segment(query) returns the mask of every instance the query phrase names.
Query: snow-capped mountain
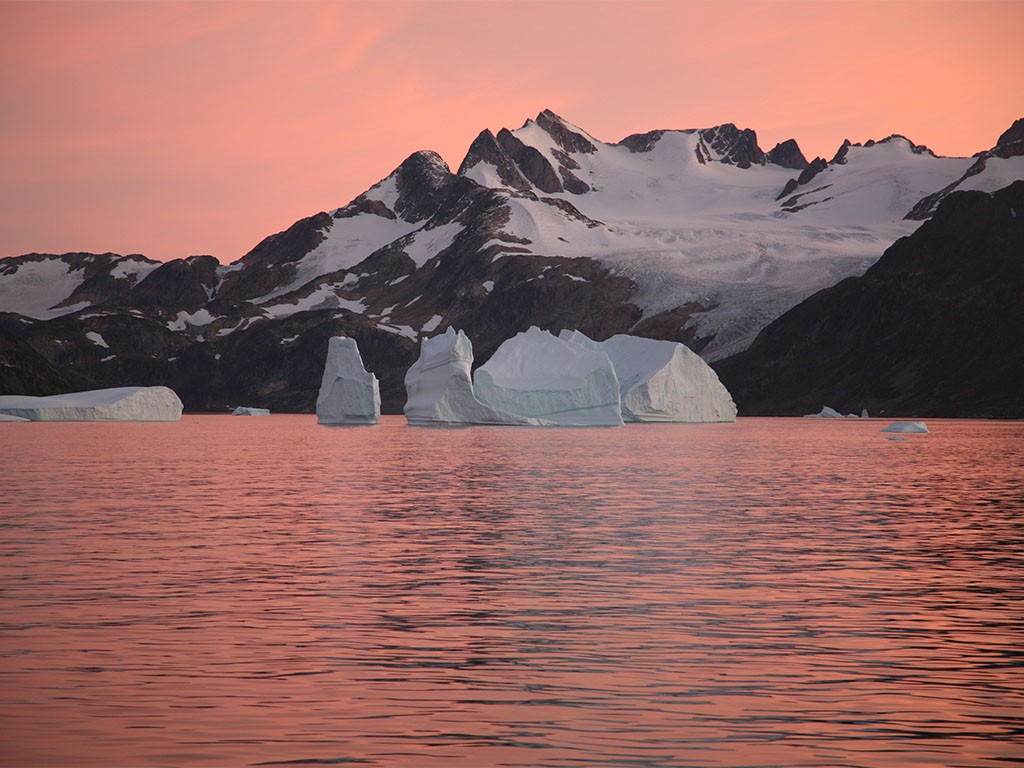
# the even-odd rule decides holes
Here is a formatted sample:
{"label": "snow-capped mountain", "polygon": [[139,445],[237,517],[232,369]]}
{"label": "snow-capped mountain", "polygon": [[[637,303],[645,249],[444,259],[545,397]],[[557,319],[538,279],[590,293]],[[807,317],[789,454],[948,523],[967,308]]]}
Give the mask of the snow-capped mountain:
{"label": "snow-capped mountain", "polygon": [[623,332],[682,341],[711,361],[745,348],[765,325],[812,293],[863,272],[898,238],[913,232],[941,198],[955,189],[995,190],[1024,175],[1020,120],[993,148],[972,158],[942,158],[900,136],[842,146],[832,159],[807,161],[792,139],[764,153],[753,132],[728,124],[701,130],[657,130],[608,144],[547,110],[515,131],[481,132],[455,174],[435,152],[416,152],[379,183],[343,207],[309,217],[264,240],[238,261],[225,267],[211,257],[193,257],[163,264],[137,256],[76,254],[24,256],[0,260],[0,324],[26,339],[60,367],[75,369],[98,383],[171,383],[191,408],[218,406],[240,400],[279,409],[312,410],[329,334],[356,335],[368,367],[380,376],[385,411],[401,409],[401,373],[415,357],[417,338],[453,327],[467,330],[482,363],[503,339],[534,324],[556,331],[569,326],[599,339]]}
{"label": "snow-capped mountain", "polygon": [[1024,418],[1024,257],[1024,180],[990,194],[963,190],[947,196],[938,204],[933,216],[910,236],[895,242],[865,274],[819,292],[771,323],[748,350],[716,363],[718,374],[742,405],[741,414],[799,415],[817,412],[824,404],[854,414],[866,407],[871,415]]}

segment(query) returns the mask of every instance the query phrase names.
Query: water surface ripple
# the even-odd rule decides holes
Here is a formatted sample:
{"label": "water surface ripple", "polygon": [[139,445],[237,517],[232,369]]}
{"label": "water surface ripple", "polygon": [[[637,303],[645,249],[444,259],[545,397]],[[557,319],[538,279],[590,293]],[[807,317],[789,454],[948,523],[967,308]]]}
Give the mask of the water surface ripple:
{"label": "water surface ripple", "polygon": [[391,416],[380,427],[326,428],[309,416],[186,416],[177,424],[0,424],[0,764],[7,766],[243,766],[360,765],[392,767],[1001,766],[1024,763],[1024,423],[933,421],[930,434],[892,442],[878,432],[884,422],[748,418],[728,425],[637,425],[614,429],[416,429]]}

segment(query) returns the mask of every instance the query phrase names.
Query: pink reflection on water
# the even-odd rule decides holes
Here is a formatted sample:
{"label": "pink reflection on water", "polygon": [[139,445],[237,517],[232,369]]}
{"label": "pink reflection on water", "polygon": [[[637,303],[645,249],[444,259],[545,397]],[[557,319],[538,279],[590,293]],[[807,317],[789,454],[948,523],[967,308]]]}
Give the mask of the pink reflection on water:
{"label": "pink reflection on water", "polygon": [[0,447],[8,490],[0,501],[0,763],[7,765],[235,765],[354,761],[380,766],[995,765],[1020,758],[1022,543],[1024,424],[933,421],[931,436],[888,442],[876,431],[885,424],[749,419],[730,425],[637,426],[611,430],[413,429],[392,418],[377,428],[319,428],[310,417],[186,417],[181,424],[5,424]]}

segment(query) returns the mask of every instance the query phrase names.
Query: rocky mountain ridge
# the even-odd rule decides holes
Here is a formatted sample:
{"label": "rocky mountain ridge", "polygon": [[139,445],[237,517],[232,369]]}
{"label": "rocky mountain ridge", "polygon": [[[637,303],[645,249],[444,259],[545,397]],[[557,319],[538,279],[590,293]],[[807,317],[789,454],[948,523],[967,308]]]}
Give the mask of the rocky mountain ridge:
{"label": "rocky mountain ridge", "polygon": [[502,340],[534,324],[551,329],[575,328],[598,340],[622,332],[684,342],[711,360],[746,347],[761,328],[805,297],[867,268],[896,238],[914,231],[919,221],[903,218],[922,200],[956,182],[984,190],[1023,172],[1017,155],[994,155],[984,169],[961,181],[976,158],[940,158],[901,137],[843,147],[832,161],[806,160],[793,139],[762,152],[753,131],[726,124],[709,129],[639,133],[610,145],[546,110],[515,131],[481,132],[455,174],[434,152],[415,152],[379,183],[341,208],[315,214],[264,240],[233,265],[202,255],[160,264],[137,255],[33,254],[0,260],[0,325],[30,344],[57,366],[100,386],[164,383],[178,391],[188,408],[206,410],[238,404],[311,412],[330,335],[357,337],[364,359],[380,378],[384,411],[399,411],[404,398],[401,376],[417,355],[418,339],[453,326],[467,331],[482,363]]}

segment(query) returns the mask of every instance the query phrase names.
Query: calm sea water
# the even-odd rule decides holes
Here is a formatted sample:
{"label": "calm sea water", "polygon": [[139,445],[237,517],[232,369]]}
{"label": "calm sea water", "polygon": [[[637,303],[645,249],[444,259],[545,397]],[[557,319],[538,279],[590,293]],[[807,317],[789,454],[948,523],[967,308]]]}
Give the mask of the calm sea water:
{"label": "calm sea water", "polygon": [[892,442],[877,431],[887,422],[748,418],[728,425],[637,425],[614,429],[416,429],[391,416],[379,427],[321,428],[312,416],[188,416],[174,424],[0,424],[0,764],[7,766],[248,766],[252,765],[485,766],[1004,766],[1024,763],[1024,423],[930,421],[932,434]]}

